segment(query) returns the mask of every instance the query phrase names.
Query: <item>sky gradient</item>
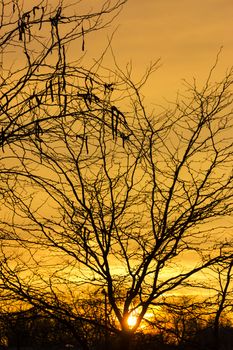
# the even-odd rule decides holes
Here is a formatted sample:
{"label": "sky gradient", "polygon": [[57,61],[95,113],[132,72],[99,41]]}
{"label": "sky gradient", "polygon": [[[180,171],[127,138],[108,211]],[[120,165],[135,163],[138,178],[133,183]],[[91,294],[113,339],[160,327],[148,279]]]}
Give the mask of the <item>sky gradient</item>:
{"label": "sky gradient", "polygon": [[200,82],[207,78],[210,69],[214,63],[219,49],[223,46],[216,74],[216,79],[222,77],[232,64],[233,54],[233,0],[143,0],[128,0],[122,11],[112,24],[106,29],[98,33],[92,33],[87,40],[87,57],[96,58],[107,44],[107,38],[117,28],[112,42],[112,46],[118,62],[123,67],[132,59],[135,75],[142,74],[151,61],[161,58],[161,68],[154,74],[146,92],[149,102],[159,103],[165,99],[174,99],[177,91],[183,89],[182,78],[191,81],[194,76]]}

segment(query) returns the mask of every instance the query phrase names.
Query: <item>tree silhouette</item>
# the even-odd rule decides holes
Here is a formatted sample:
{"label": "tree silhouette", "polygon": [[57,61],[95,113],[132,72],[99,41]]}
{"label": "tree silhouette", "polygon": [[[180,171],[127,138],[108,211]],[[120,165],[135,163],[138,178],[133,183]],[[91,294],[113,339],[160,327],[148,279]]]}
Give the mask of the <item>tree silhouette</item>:
{"label": "tree silhouette", "polygon": [[[43,132],[43,124],[51,118],[64,117],[70,88],[75,89],[75,87],[66,82],[67,78],[71,79],[73,73],[80,81],[76,86],[76,92],[79,92],[81,97],[90,103],[91,91],[85,90],[86,95],[82,95],[81,82],[89,77],[89,71],[83,67],[81,60],[85,46],[85,37],[91,33],[107,26],[119,12],[126,0],[103,1],[99,9],[94,9],[86,14],[82,14],[81,2],[58,1],[52,6],[49,2],[42,0],[35,6],[27,8],[23,1],[17,0],[7,2],[3,0],[0,3],[0,26],[1,30],[0,45],[1,75],[0,79],[1,97],[1,116],[0,145],[3,150],[6,143],[25,138],[29,135],[35,135],[38,140]],[[66,61],[73,49],[77,54],[72,56],[76,61],[71,65]],[[43,111],[43,106],[54,105],[54,107],[47,116],[48,109]],[[15,62],[12,66],[9,62]]]}
{"label": "tree silhouette", "polygon": [[[65,42],[84,36],[83,21],[79,22],[78,32],[71,31],[62,38],[59,30],[60,22],[65,21],[62,8],[58,6],[54,12],[36,22],[38,26],[46,22],[50,29],[50,46],[45,48],[33,64],[27,56],[27,73],[15,84],[5,83],[15,76],[10,72],[2,84],[3,100],[1,119],[3,127],[1,137],[1,191],[2,217],[0,225],[3,238],[1,242],[2,261],[0,272],[4,290],[12,292],[17,299],[51,312],[72,325],[73,320],[97,325],[111,333],[115,332],[119,339],[110,347],[129,349],[131,336],[136,332],[148,310],[156,305],[168,293],[175,292],[177,288],[191,285],[200,272],[215,264],[232,259],[232,252],[221,248],[223,229],[221,220],[232,213],[233,180],[232,173],[232,117],[231,113],[232,93],[232,70],[218,83],[211,83],[211,73],[202,89],[188,85],[188,95],[179,99],[172,110],[148,113],[144,105],[141,90],[151,73],[157,66],[157,62],[149,68],[144,77],[137,84],[132,81],[130,68],[125,72],[117,66],[107,71],[98,63],[88,71],[76,62],[70,64],[66,59]],[[82,297],[91,292],[94,300],[98,292],[103,290],[102,301],[103,319],[98,319],[90,312],[82,312],[79,306]],[[32,31],[29,16],[21,16],[14,33],[24,48],[28,41],[27,37]],[[57,50],[58,58],[55,67],[47,63],[47,52],[52,52],[54,44]],[[127,320],[132,311],[138,316],[135,326],[129,327]],[[99,16],[113,9],[107,1],[108,10],[93,15],[95,26],[99,25]],[[2,39],[2,45],[9,40],[14,44],[9,35]],[[117,2],[114,8],[118,8],[123,2]]]}
{"label": "tree silhouette", "polygon": [[[204,300],[203,305],[206,305],[206,309],[210,311],[210,316],[209,327],[212,331],[213,334],[212,339],[212,344],[211,349],[217,350],[221,348],[222,344],[222,340],[220,334],[222,332],[231,324],[232,312],[232,285],[231,281],[232,277],[232,272],[233,260],[228,260],[230,261],[220,263],[215,266],[211,266],[209,273],[213,276],[210,284],[206,283],[202,285],[202,288],[209,290],[209,296]],[[224,248],[230,250],[232,249],[231,245],[226,240]],[[215,278],[215,284],[213,282]]]}

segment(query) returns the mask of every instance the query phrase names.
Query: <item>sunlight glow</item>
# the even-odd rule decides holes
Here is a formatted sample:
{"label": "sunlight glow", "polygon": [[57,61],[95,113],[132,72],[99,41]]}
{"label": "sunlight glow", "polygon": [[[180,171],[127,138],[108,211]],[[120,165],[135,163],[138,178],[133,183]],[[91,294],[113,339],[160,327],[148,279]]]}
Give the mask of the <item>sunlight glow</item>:
{"label": "sunlight glow", "polygon": [[130,327],[134,327],[136,324],[137,320],[137,316],[131,314],[131,316],[130,314],[127,320],[128,326]]}

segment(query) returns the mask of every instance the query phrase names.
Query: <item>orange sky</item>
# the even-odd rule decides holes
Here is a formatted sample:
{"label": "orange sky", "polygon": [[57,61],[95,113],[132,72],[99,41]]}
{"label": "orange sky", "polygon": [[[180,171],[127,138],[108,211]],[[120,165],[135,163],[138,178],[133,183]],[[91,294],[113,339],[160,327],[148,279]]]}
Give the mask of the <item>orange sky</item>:
{"label": "orange sky", "polygon": [[115,28],[119,26],[113,40],[113,48],[119,63],[123,66],[132,59],[134,69],[136,74],[144,71],[145,67],[152,61],[161,58],[161,67],[155,74],[150,82],[150,87],[146,92],[149,102],[157,103],[163,101],[163,98],[174,99],[177,90],[182,89],[182,79],[192,80],[194,76],[200,81],[206,78],[211,67],[221,46],[223,46],[216,77],[221,77],[232,64],[233,54],[233,0],[128,0],[119,16],[108,29],[98,33],[92,33],[87,40],[87,55],[94,58],[107,45],[107,36],[111,34]]}
{"label": "orange sky", "polygon": [[[132,60],[135,76],[143,73],[150,62],[161,58],[161,66],[151,79],[145,93],[149,103],[159,103],[166,104],[164,99],[174,100],[177,91],[182,89],[182,79],[192,80],[194,76],[201,81],[206,78],[211,67],[221,46],[223,47],[216,76],[220,78],[233,63],[233,0],[128,0],[118,17],[108,27],[98,32],[93,32],[85,38],[86,62],[98,58],[106,47],[110,36],[117,29],[112,42],[114,52],[121,67],[125,67],[128,61]],[[71,13],[81,14],[88,13],[92,9],[97,10],[106,0],[82,0],[70,9]],[[24,4],[25,11],[39,2],[26,0]],[[77,43],[76,59],[82,55],[81,47]],[[56,5],[60,0],[48,0],[49,5]],[[76,1],[64,0],[64,7],[68,3],[74,4]]]}

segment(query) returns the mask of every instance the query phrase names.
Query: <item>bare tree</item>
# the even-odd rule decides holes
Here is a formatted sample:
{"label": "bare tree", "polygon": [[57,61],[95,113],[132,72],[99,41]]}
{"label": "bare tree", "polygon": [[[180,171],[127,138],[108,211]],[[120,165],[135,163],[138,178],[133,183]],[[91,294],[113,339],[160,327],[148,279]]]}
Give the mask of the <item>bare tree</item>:
{"label": "bare tree", "polygon": [[[110,0],[99,2],[99,6],[91,9],[86,13],[81,1],[72,2],[68,0],[62,1],[54,1],[52,6],[50,2],[45,0],[38,1],[37,5],[27,7],[22,0],[9,1],[1,0],[0,5],[0,27],[1,31],[0,42],[0,69],[1,109],[0,120],[1,124],[0,137],[0,146],[4,149],[5,144],[16,140],[23,139],[32,134],[39,136],[42,132],[43,126],[50,118],[64,117],[66,106],[69,101],[70,88],[74,89],[81,94],[83,82],[89,75],[89,70],[83,67],[82,58],[87,48],[85,42],[87,36],[91,33],[107,26],[119,12],[122,6],[127,0]],[[74,72],[79,81],[72,81],[78,85],[70,86],[69,80]],[[47,115],[48,110],[43,108],[49,105],[54,106]],[[74,61],[71,66],[67,60],[70,56]]]}
{"label": "bare tree", "polygon": [[[210,267],[209,272],[212,277],[209,282],[202,285],[202,288],[209,290],[209,296],[203,303],[210,312],[209,322],[209,326],[212,330],[213,334],[211,348],[215,350],[219,350],[221,347],[222,340],[220,336],[220,332],[231,324],[232,312],[232,296],[233,298],[232,289],[232,274],[233,260],[231,260],[222,262]],[[222,246],[222,249],[232,250],[232,243],[227,240],[226,239]]]}
{"label": "bare tree", "polygon": [[219,279],[220,290],[218,294],[218,307],[214,320],[214,325],[215,345],[215,349],[218,350],[220,346],[219,337],[220,319],[223,312],[225,310],[230,306],[232,309],[232,295],[231,280],[232,276],[233,260],[231,260],[229,264],[227,266],[220,268],[220,266],[217,270]]}
{"label": "bare tree", "polygon": [[208,315],[206,315],[206,309],[203,302],[203,296],[196,296],[196,298],[185,295],[167,298],[164,298],[159,306],[154,311],[154,316],[147,320],[149,326],[156,331],[155,333],[160,335],[164,343],[176,345],[179,348],[195,349],[199,346],[196,342],[196,338],[203,329],[205,329],[208,323]]}
{"label": "bare tree", "polygon": [[[58,6],[47,20],[51,29],[51,43],[33,64],[26,55],[29,79],[23,78],[13,85],[5,84],[12,77],[10,72],[2,84],[4,102],[1,117],[3,121],[0,177],[2,182],[1,198],[2,214],[0,226],[2,234],[2,260],[0,272],[4,289],[14,294],[19,299],[48,311],[56,311],[58,316],[71,323],[76,319],[91,323],[97,322],[93,316],[82,312],[79,306],[80,297],[88,292],[95,296],[96,290],[104,290],[102,307],[106,317],[97,323],[119,335],[119,348],[129,349],[131,336],[135,333],[150,307],[159,303],[160,298],[182,286],[187,286],[207,268],[220,262],[232,259],[232,252],[220,249],[223,235],[228,233],[224,225],[224,218],[232,213],[233,180],[232,173],[232,71],[228,72],[220,83],[211,83],[212,70],[203,88],[198,89],[196,85],[188,85],[188,94],[175,102],[174,109],[148,113],[144,105],[141,90],[153,70],[157,68],[157,62],[149,68],[144,77],[137,84],[132,81],[130,67],[124,72],[118,67],[106,70],[99,61],[92,69],[86,70],[76,62],[68,64],[63,44],[70,38],[83,37],[82,20],[79,25],[79,35],[73,31],[63,37],[57,32],[63,19],[63,11]],[[24,16],[17,28],[20,43],[28,43],[30,17]],[[58,59],[54,69],[46,62],[48,53],[53,50],[54,41],[57,49]],[[127,320],[132,313],[137,315],[136,325],[130,327]],[[37,25],[46,20],[40,16]],[[34,7],[35,17],[39,13]],[[100,18],[93,15],[95,22]],[[115,4],[116,9],[122,1]]]}

